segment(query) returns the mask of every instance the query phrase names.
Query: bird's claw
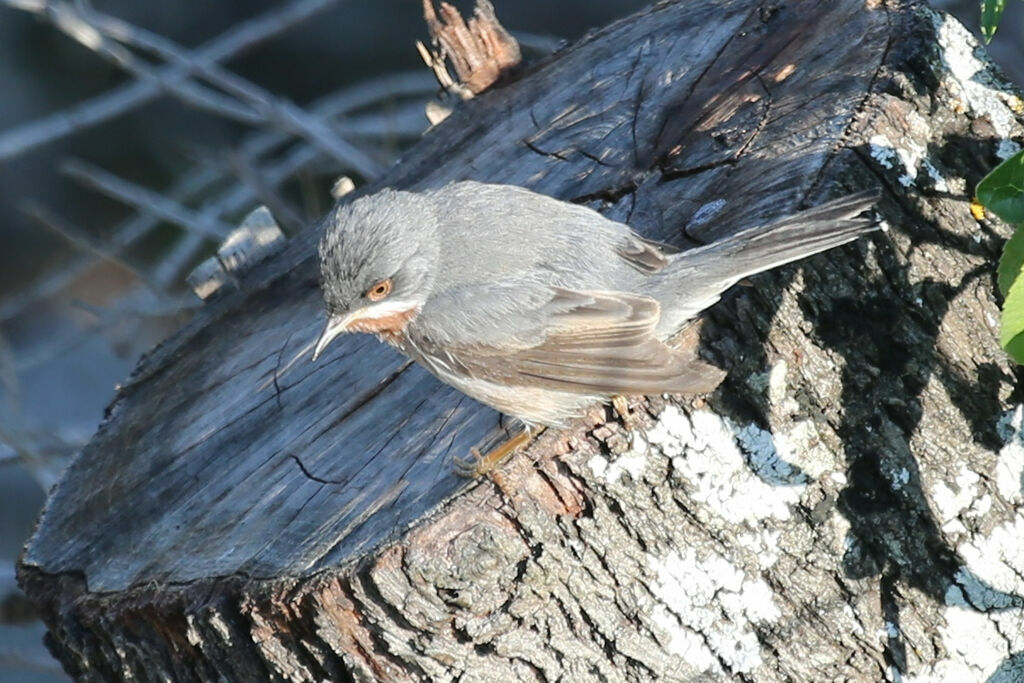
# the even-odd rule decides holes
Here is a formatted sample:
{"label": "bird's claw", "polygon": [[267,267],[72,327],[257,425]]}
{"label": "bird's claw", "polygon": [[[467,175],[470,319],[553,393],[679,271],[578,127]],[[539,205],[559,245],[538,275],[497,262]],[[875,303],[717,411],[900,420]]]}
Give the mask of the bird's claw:
{"label": "bird's claw", "polygon": [[485,458],[476,447],[471,447],[469,457],[453,456],[452,459],[456,475],[468,479],[473,479],[484,474],[480,465]]}
{"label": "bird's claw", "polygon": [[470,449],[470,456],[466,458],[454,456],[453,461],[456,474],[466,478],[475,478],[488,475],[500,465],[508,456],[526,446],[534,435],[530,431],[526,431],[501,444],[483,455],[476,446]]}
{"label": "bird's claw", "polygon": [[627,398],[622,395],[617,395],[612,397],[612,406],[622,421],[623,426],[627,432],[632,433],[638,426],[637,420],[633,416],[630,410]]}

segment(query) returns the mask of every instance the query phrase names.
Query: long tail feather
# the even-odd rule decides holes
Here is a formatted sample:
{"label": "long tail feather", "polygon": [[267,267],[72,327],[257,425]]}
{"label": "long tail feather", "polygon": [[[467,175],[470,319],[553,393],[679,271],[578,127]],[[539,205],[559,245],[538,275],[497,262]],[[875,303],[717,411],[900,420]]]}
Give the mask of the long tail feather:
{"label": "long tail feather", "polygon": [[847,196],[782,219],[768,225],[748,229],[720,241],[674,255],[669,266],[659,273],[655,285],[660,290],[658,298],[663,302],[662,321],[658,327],[661,333],[671,332],[719,299],[722,293],[741,279],[812,255],[844,244],[880,228],[872,219],[858,216],[876,203],[879,194],[872,191]]}

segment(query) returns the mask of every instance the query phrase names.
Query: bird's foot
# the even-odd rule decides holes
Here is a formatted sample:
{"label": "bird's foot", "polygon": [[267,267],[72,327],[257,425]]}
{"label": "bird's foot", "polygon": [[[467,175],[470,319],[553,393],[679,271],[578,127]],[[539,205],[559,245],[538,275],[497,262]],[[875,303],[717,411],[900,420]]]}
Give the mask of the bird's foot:
{"label": "bird's foot", "polygon": [[527,429],[493,449],[483,454],[475,447],[470,449],[470,456],[466,458],[457,457],[453,458],[456,473],[460,476],[471,479],[487,475],[499,466],[504,460],[530,443],[532,439],[540,434],[544,428],[540,427],[532,430]]}
{"label": "bird's foot", "polygon": [[621,419],[624,427],[627,432],[633,432],[638,425],[629,409],[627,397],[620,395],[616,395],[612,397],[611,403],[615,411]]}

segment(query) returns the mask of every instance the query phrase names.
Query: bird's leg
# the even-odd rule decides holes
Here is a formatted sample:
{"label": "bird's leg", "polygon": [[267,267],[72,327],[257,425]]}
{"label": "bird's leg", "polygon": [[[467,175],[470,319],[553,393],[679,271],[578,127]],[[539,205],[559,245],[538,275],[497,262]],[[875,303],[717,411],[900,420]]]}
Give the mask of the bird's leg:
{"label": "bird's leg", "polygon": [[627,398],[622,395],[616,395],[612,397],[611,403],[615,411],[623,421],[623,426],[627,431],[632,432],[635,426],[635,422],[629,408]]}
{"label": "bird's leg", "polygon": [[483,455],[476,447],[470,449],[470,458],[453,458],[457,474],[467,478],[474,478],[486,475],[495,469],[509,456],[529,444],[532,439],[540,435],[545,430],[543,426],[532,427],[525,427],[523,431]]}

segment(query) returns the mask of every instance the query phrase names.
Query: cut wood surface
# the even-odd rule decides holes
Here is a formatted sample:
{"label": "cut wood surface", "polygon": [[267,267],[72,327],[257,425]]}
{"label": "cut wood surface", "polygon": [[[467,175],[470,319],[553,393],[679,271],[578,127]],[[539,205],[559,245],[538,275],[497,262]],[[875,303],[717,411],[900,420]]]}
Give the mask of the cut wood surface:
{"label": "cut wood surface", "polygon": [[451,460],[506,437],[499,414],[463,396],[367,335],[339,339],[315,365],[306,358],[323,321],[314,252],[320,229],[308,229],[231,291],[214,297],[187,327],[144,358],[112,403],[107,419],[58,484],[20,563],[20,579],[51,628],[51,647],[70,673],[84,680],[652,680],[1014,680],[1024,675],[1024,441],[1017,371],[999,350],[994,271],[1006,229],[973,218],[968,205],[974,183],[1024,136],[1022,99],[994,72],[963,27],[921,4],[891,0],[692,0],[661,3],[601,30],[460,106],[365,194],[381,187],[426,188],[465,178],[515,184],[594,207],[650,238],[686,248],[852,191],[880,187],[887,232],[755,279],[710,311],[700,331],[704,353],[731,375],[706,402],[662,397],[633,401],[633,432],[603,407],[563,432],[550,431],[488,478],[470,481],[457,477]]}

